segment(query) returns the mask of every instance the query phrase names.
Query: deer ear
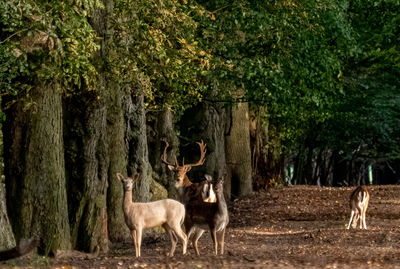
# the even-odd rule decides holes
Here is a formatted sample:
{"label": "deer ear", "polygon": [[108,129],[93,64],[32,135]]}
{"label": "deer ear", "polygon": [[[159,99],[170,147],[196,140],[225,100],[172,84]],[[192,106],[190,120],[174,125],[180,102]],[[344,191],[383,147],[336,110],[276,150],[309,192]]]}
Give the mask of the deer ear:
{"label": "deer ear", "polygon": [[185,168],[186,172],[190,171],[192,167],[190,166],[186,166],[186,170]]}
{"label": "deer ear", "polygon": [[137,180],[139,178],[140,174],[136,174],[133,176],[133,180]]}
{"label": "deer ear", "polygon": [[175,170],[175,166],[172,165],[168,165],[168,169],[172,171]]}
{"label": "deer ear", "polygon": [[119,181],[123,180],[124,178],[124,177],[121,173],[117,173],[116,175]]}

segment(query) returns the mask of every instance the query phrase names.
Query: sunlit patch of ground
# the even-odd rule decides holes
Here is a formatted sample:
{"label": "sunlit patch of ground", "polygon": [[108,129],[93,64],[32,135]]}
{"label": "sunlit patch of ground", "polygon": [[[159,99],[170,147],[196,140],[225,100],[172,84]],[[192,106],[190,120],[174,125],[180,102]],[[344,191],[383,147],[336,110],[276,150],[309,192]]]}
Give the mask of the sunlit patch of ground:
{"label": "sunlit patch of ground", "polygon": [[[230,204],[230,221],[226,237],[226,254],[218,257],[213,254],[210,233],[205,233],[199,242],[201,257],[195,256],[193,248],[189,246],[189,254],[183,257],[180,243],[173,258],[167,258],[165,254],[170,249],[170,242],[165,234],[147,234],[143,241],[141,259],[134,258],[134,249],[131,241],[113,244],[110,253],[96,258],[81,257],[77,256],[66,259],[55,259],[39,260],[41,266],[57,268],[220,268],[400,268],[400,186],[375,186],[369,187],[371,198],[367,213],[367,222],[368,230],[346,230],[350,212],[348,201],[352,188],[324,188],[313,186],[297,186],[271,190],[267,192],[260,192]],[[33,257],[0,264],[0,267],[8,267],[12,265],[33,267]]]}

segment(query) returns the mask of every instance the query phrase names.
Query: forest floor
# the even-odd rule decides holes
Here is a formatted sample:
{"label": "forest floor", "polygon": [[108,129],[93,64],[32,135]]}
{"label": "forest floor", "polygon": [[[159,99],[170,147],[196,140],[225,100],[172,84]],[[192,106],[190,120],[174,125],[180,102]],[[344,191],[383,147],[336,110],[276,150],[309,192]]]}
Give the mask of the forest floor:
{"label": "forest floor", "polygon": [[192,247],[188,248],[190,254],[183,256],[180,242],[173,258],[167,258],[165,254],[170,249],[170,242],[165,234],[148,233],[144,236],[142,247],[142,256],[139,260],[135,258],[132,242],[128,241],[112,245],[109,254],[91,258],[85,255],[78,255],[67,258],[22,258],[4,263],[0,263],[0,268],[13,266],[22,267],[81,268],[246,268],[400,268],[400,186],[368,186],[371,197],[367,213],[367,222],[368,230],[346,229],[350,213],[348,201],[352,188],[335,188],[311,186],[293,186],[263,191],[233,202],[229,205],[230,213],[230,221],[225,239],[225,254],[217,256],[213,254],[211,239],[208,232],[203,235],[199,242],[201,256],[197,258]]}

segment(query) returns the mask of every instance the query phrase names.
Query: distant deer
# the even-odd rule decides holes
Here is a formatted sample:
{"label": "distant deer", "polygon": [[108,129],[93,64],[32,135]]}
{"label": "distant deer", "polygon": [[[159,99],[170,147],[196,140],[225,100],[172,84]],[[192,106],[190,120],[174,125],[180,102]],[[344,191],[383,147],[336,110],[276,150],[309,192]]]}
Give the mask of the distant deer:
{"label": "distant deer", "polygon": [[358,186],[352,193],[350,197],[350,201],[351,215],[349,223],[347,229],[349,229],[351,225],[353,227],[351,228],[356,228],[357,222],[359,218],[360,220],[360,229],[367,229],[366,222],[366,212],[368,205],[369,199],[370,197],[367,188],[364,186]]}
{"label": "distant deer", "polygon": [[186,254],[187,244],[187,237],[181,228],[185,217],[185,208],[183,204],[171,199],[167,199],[145,203],[136,203],[132,202],[132,192],[134,181],[138,179],[139,174],[135,174],[133,178],[127,177],[126,178],[121,174],[117,172],[117,178],[123,183],[124,193],[123,210],[126,223],[131,232],[135,247],[136,257],[141,257],[141,252],[142,230],[146,228],[150,228],[158,226],[162,226],[167,232],[171,240],[172,245],[168,256],[173,256],[176,246],[178,240],[176,236],[177,236],[182,240],[183,248],[183,254]]}
{"label": "distant deer", "polygon": [[[229,222],[229,218],[227,206],[224,196],[223,187],[224,179],[220,178],[215,185],[215,191],[217,199],[217,203],[208,203],[201,200],[189,202],[186,206],[185,228],[188,233],[188,240],[194,232],[194,237],[192,242],[195,249],[196,254],[199,255],[199,252],[197,242],[206,227],[209,228],[214,245],[214,249],[215,255],[218,255],[218,245],[220,245],[220,254],[224,254],[224,239],[226,228]],[[212,177],[208,175],[205,175],[208,181],[212,181]],[[199,227],[202,229],[199,233]]]}

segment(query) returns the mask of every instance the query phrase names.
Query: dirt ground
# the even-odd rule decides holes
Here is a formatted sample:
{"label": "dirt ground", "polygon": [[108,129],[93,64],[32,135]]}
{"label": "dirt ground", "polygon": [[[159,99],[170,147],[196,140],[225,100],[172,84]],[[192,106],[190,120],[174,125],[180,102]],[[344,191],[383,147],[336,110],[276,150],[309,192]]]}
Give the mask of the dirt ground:
{"label": "dirt ground", "polygon": [[144,238],[142,246],[142,258],[135,259],[132,242],[124,242],[112,245],[110,254],[93,257],[78,255],[71,258],[60,258],[26,257],[0,264],[3,269],[11,266],[65,268],[233,268],[400,268],[400,186],[368,186],[371,197],[367,213],[367,230],[346,229],[350,213],[348,200],[352,188],[334,188],[311,186],[303,186],[287,187],[255,193],[248,197],[233,202],[229,205],[230,213],[230,221],[225,240],[226,254],[218,256],[213,255],[210,233],[205,233],[199,242],[201,256],[197,257],[190,245],[188,255],[182,256],[182,247],[180,242],[173,258],[167,258],[165,254],[170,249],[170,242],[165,234],[147,234]]}

